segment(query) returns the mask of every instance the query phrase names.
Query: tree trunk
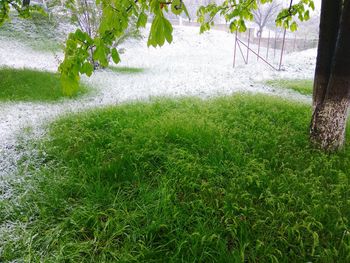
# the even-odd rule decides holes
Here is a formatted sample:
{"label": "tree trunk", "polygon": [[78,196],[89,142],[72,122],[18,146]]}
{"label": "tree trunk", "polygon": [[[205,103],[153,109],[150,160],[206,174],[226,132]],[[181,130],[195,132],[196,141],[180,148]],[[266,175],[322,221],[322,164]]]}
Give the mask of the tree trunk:
{"label": "tree trunk", "polygon": [[263,28],[265,28],[263,26],[259,25],[259,28],[257,32],[257,36],[258,38],[262,37]]}
{"label": "tree trunk", "polygon": [[[342,6],[342,0],[323,0],[322,5],[320,29],[320,36],[314,86],[313,105],[314,109],[310,130],[311,141],[315,144],[323,149],[330,151],[338,150],[344,145],[346,125],[350,100],[350,0],[346,0]],[[340,13],[341,18],[339,23]]]}
{"label": "tree trunk", "polygon": [[343,101],[335,101],[327,100],[327,101],[318,106],[314,112],[311,125],[311,141],[315,144],[323,149],[330,151],[334,151],[340,149],[344,145],[345,139],[345,133],[347,116],[349,101],[345,100]]}
{"label": "tree trunk", "polygon": [[319,40],[315,73],[314,83],[313,98],[313,106],[315,107],[320,104],[322,104],[326,94],[328,83],[330,77],[331,71],[331,67],[338,34],[341,14],[342,8],[342,0],[322,0],[322,4],[320,22]]}

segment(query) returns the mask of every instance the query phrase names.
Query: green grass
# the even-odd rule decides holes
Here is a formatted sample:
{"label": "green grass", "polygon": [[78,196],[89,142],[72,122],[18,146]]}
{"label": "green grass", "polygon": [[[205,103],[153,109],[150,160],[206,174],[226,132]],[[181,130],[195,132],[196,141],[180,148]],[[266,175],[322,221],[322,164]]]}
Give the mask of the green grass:
{"label": "green grass", "polygon": [[[60,77],[58,73],[45,72],[28,69],[22,69],[0,68],[0,101],[48,101],[46,102],[54,101],[65,98],[60,83]],[[73,97],[75,97],[88,92],[88,88],[82,85]]]}
{"label": "green grass", "polygon": [[313,80],[307,79],[279,79],[277,80],[270,80],[266,82],[266,84],[274,87],[281,88],[290,89],[300,93],[304,95],[312,95],[313,89]]}
{"label": "green grass", "polygon": [[13,240],[0,236],[3,246],[0,262],[19,258],[32,262],[319,262],[349,262],[350,258],[350,198],[350,144],[346,144],[346,150],[331,155],[312,149],[308,142],[308,128],[311,111],[309,106],[280,100],[272,97],[252,96],[235,96],[206,101],[194,99],[170,100],[132,104],[96,110],[63,118],[50,125],[49,138],[40,144],[44,152],[41,169],[23,183],[23,193],[18,189],[18,202],[0,201],[0,222],[13,221],[27,224],[26,228],[18,227],[18,239]]}
{"label": "green grass", "polygon": [[109,66],[108,68],[113,71],[117,73],[126,74],[133,74],[140,73],[144,72],[145,69],[144,68],[130,67],[114,66]]}

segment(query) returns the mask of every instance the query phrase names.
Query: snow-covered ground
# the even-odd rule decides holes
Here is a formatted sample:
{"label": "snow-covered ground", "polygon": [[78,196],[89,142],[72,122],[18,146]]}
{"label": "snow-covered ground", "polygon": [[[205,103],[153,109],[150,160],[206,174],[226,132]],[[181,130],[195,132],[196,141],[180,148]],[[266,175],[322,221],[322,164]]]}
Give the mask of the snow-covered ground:
{"label": "snow-covered ground", "polygon": [[[174,32],[174,40],[172,44],[159,48],[147,48],[146,42],[147,38],[140,42],[129,42],[125,44],[126,52],[122,56],[122,62],[119,66],[138,67],[145,68],[144,72],[130,75],[106,71],[97,72],[90,78],[83,77],[83,81],[95,88],[96,92],[76,100],[66,100],[56,103],[0,103],[0,178],[11,173],[16,168],[15,164],[20,156],[15,150],[17,137],[25,127],[32,127],[36,135],[40,134],[44,131],[42,127],[54,118],[64,113],[80,111],[89,108],[116,104],[127,101],[148,99],[152,97],[165,96],[177,97],[182,96],[197,96],[205,98],[213,96],[228,94],[239,91],[246,92],[254,92],[271,93],[304,101],[309,102],[310,98],[285,90],[275,90],[260,83],[264,80],[278,78],[309,78],[313,76],[316,54],[316,50],[310,50],[286,55],[284,59],[283,70],[279,72],[275,71],[262,62],[256,62],[256,57],[251,56],[249,65],[245,65],[237,52],[237,67],[232,68],[233,56],[234,36],[221,31],[213,31],[200,35],[198,33],[199,29],[194,27],[175,27]],[[8,41],[0,38],[0,65],[18,68],[26,67],[52,71],[56,71],[61,54],[46,53],[34,51],[21,44]],[[0,184],[0,197],[6,193],[5,186]]]}

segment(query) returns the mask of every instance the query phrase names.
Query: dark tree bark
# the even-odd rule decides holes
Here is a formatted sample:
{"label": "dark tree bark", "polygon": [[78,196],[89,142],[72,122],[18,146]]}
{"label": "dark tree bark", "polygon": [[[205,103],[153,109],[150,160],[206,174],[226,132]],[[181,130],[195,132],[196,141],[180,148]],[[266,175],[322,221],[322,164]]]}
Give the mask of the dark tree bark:
{"label": "dark tree bark", "polygon": [[22,6],[25,7],[30,5],[30,0],[23,0],[22,2]]}
{"label": "dark tree bark", "polygon": [[311,141],[318,146],[326,150],[332,151],[340,149],[344,145],[346,125],[350,100],[350,0],[322,0],[320,31],[320,35],[314,83],[313,102],[313,113],[310,130]]}
{"label": "dark tree bark", "polygon": [[342,8],[342,0],[327,0],[322,2],[322,7],[320,21],[320,28],[318,50],[318,54],[316,64],[315,76],[314,80],[313,105],[315,107],[323,102],[327,89],[328,82],[330,77],[331,70],[331,66],[337,39],[339,27]]}

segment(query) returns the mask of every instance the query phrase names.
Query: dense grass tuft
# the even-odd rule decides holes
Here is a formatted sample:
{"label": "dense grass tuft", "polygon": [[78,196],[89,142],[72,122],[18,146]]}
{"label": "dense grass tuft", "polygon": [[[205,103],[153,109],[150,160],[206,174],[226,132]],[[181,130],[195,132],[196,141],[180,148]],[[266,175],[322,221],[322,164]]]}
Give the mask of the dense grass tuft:
{"label": "dense grass tuft", "polygon": [[[59,74],[49,72],[45,72],[28,69],[22,69],[0,68],[0,101],[55,101],[63,98],[64,96],[62,88],[60,84],[60,78]],[[88,92],[88,88],[81,85],[74,97]]]}
{"label": "dense grass tuft", "polygon": [[22,258],[36,262],[161,262],[350,262],[350,210],[349,197],[350,145],[343,151],[331,156],[310,148],[308,141],[308,126],[311,112],[310,107],[269,97],[235,96],[207,101],[188,99],[178,101],[166,100],[147,104],[139,103],[97,110],[64,118],[50,125],[50,139],[43,142],[44,160],[42,167],[25,185],[26,192],[16,206],[2,202],[0,217],[5,220],[29,223],[21,232],[18,240],[5,242],[0,261]]}
{"label": "dense grass tuft", "polygon": [[276,80],[270,80],[266,82],[266,84],[275,87],[282,88],[291,89],[300,93],[304,95],[312,95],[313,89],[313,80],[305,79],[278,79]]}
{"label": "dense grass tuft", "polygon": [[143,68],[131,67],[115,66],[109,66],[108,68],[113,71],[117,73],[126,74],[132,74],[141,73],[145,71],[145,69]]}

